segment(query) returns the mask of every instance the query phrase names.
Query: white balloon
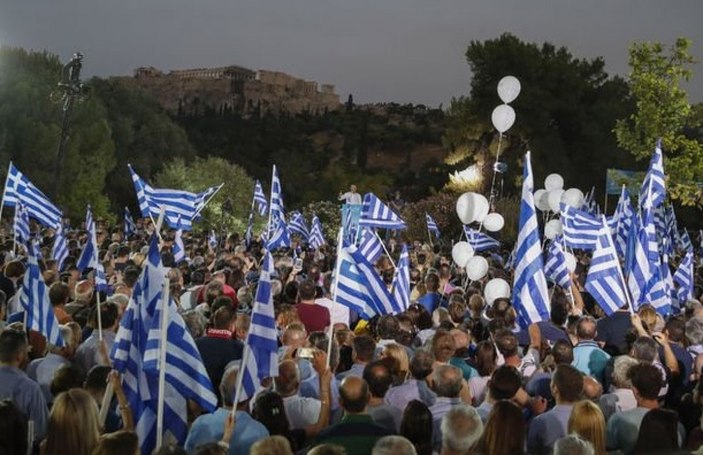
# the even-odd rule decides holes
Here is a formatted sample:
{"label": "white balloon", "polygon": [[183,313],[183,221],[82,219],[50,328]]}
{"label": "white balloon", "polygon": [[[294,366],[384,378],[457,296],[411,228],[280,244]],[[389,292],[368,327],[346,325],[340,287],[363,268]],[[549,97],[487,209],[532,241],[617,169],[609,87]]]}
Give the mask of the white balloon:
{"label": "white balloon", "polygon": [[489,208],[488,200],[481,194],[470,192],[468,192],[461,195],[457,201],[456,210],[459,217],[463,224],[469,224],[475,222],[481,222],[485,217],[488,214]]}
{"label": "white balloon", "polygon": [[566,190],[562,196],[561,202],[574,208],[578,209],[582,206],[583,202],[584,196],[583,192],[579,189],[575,188],[571,188]]}
{"label": "white balloon", "polygon": [[491,117],[492,123],[496,130],[502,133],[508,130],[514,124],[516,116],[513,108],[506,104],[503,104],[496,107],[493,111]]}
{"label": "white balloon", "polygon": [[466,271],[468,276],[470,280],[475,281],[479,280],[484,277],[487,273],[489,268],[488,261],[484,257],[480,256],[473,256],[468,262],[466,266]]}
{"label": "white balloon", "polygon": [[544,230],[544,236],[548,239],[552,240],[556,237],[561,234],[562,230],[562,225],[560,220],[554,219],[546,223]]}
{"label": "white balloon", "polygon": [[468,215],[470,215],[469,210],[471,195],[473,193],[463,193],[458,199],[456,205],[456,211],[459,218],[463,224],[467,224],[471,222],[470,219],[467,223]]}
{"label": "white balloon", "polygon": [[551,211],[555,213],[560,213],[560,205],[562,197],[564,193],[564,189],[557,189],[549,192],[548,197],[548,204]]}
{"label": "white balloon", "polygon": [[541,211],[546,212],[550,210],[549,202],[548,198],[549,196],[549,192],[545,190],[544,191],[544,192],[540,194],[540,196],[539,200],[535,200],[535,204]]}
{"label": "white balloon", "polygon": [[483,226],[487,231],[494,232],[500,231],[504,226],[504,219],[502,215],[498,213],[489,213],[483,221]]}
{"label": "white balloon", "polygon": [[574,255],[568,252],[564,252],[565,259],[567,270],[571,273],[575,272],[576,266],[576,259]]}
{"label": "white balloon", "polygon": [[462,241],[455,244],[452,249],[452,257],[455,263],[460,267],[465,267],[468,262],[474,255],[474,251],[471,245],[468,242]]}
{"label": "white balloon", "polygon": [[473,222],[483,222],[488,214],[490,209],[489,203],[486,197],[480,194],[475,193],[474,203],[475,205],[474,214],[473,212],[474,217]]}
{"label": "white balloon", "polygon": [[509,103],[517,98],[521,90],[521,85],[519,81],[516,77],[512,76],[504,76],[499,82],[497,87],[497,91],[500,98],[505,104]]}
{"label": "white balloon", "polygon": [[563,177],[558,174],[554,173],[547,176],[545,180],[545,189],[550,192],[559,189],[563,189],[564,181]]}
{"label": "white balloon", "polygon": [[487,305],[492,305],[494,301],[498,298],[510,298],[511,289],[509,283],[503,279],[499,278],[494,278],[486,283],[484,290],[484,295]]}

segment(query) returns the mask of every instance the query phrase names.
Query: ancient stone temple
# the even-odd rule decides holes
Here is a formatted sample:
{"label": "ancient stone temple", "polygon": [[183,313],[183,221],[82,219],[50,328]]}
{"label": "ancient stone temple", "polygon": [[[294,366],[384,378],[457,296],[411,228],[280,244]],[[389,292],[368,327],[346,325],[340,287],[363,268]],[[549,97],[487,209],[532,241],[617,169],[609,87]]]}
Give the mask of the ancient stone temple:
{"label": "ancient stone temple", "polygon": [[219,111],[228,110],[248,115],[268,113],[291,113],[310,112],[314,114],[337,109],[341,106],[339,96],[335,91],[334,85],[323,84],[294,77],[285,73],[266,70],[255,71],[237,66],[225,66],[225,67],[176,70],[165,72],[153,67],[142,67],[135,69],[133,78],[123,78],[152,94],[165,109],[174,113],[191,114],[201,114],[209,110]]}

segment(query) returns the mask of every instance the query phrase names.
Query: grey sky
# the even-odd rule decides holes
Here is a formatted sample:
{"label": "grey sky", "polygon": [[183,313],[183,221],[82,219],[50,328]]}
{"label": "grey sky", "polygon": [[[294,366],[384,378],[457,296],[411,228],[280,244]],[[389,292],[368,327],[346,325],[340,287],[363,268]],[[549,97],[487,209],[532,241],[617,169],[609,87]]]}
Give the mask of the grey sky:
{"label": "grey sky", "polygon": [[[343,99],[351,92],[357,102],[388,101],[424,103],[436,106],[468,91],[470,74],[463,54],[469,41],[493,38],[508,30],[524,40],[567,46],[576,57],[604,56],[609,73],[627,73],[627,47],[634,40],[655,40],[670,42],[682,35],[692,38],[694,57],[703,62],[703,0],[497,0],[480,2],[467,0],[45,0],[0,0],[0,44],[50,50],[67,59],[75,49],[87,55],[84,67],[86,75],[127,75],[137,66],[151,65],[164,69],[228,65],[235,64],[251,68],[279,70],[308,79],[335,84]],[[703,63],[696,66],[694,78],[688,87],[692,101],[703,101]]]}

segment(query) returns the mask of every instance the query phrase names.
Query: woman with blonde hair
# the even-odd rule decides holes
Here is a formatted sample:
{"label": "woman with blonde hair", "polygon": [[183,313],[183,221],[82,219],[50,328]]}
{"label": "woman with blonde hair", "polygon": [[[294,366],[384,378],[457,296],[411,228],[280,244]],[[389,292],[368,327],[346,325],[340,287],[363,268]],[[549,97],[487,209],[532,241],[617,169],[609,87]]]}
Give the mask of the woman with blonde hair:
{"label": "woman with blonde hair", "polygon": [[379,356],[381,359],[386,358],[392,359],[393,367],[391,372],[394,378],[394,385],[402,384],[407,378],[409,370],[409,358],[406,349],[402,346],[396,343],[390,343],[384,347]]}
{"label": "woman with blonde hair", "polygon": [[252,455],[292,455],[293,453],[290,444],[286,438],[277,434],[276,436],[270,436],[264,439],[258,441],[252,445],[250,453]]}
{"label": "woman with blonde hair", "polygon": [[72,389],[58,395],[55,400],[49,416],[48,427],[46,438],[41,445],[40,453],[45,455],[56,454],[89,455],[98,444],[100,437],[98,421],[98,407],[91,395],[82,389]]}
{"label": "woman with blonde hair", "polygon": [[568,423],[568,434],[575,433],[591,443],[595,450],[595,455],[606,455],[606,426],[604,417],[599,407],[592,402],[587,400],[583,400],[574,404],[570,416]]}

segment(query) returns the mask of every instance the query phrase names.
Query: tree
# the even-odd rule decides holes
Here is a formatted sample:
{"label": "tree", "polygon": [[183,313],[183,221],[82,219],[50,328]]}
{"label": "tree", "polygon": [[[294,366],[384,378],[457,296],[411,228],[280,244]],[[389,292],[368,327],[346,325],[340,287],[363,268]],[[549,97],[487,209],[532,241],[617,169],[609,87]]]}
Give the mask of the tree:
{"label": "tree", "polygon": [[699,185],[703,180],[703,143],[689,132],[701,125],[701,118],[688,102],[686,91],[679,85],[689,79],[692,73],[690,67],[695,61],[689,53],[691,42],[685,38],[678,38],[673,45],[666,47],[660,43],[634,43],[630,48],[629,63],[631,70],[629,77],[629,87],[636,104],[635,112],[618,120],[614,131],[619,145],[639,160],[650,158],[657,139],[661,138],[665,160],[665,169],[668,179],[668,193],[683,204],[703,206],[703,197]]}

